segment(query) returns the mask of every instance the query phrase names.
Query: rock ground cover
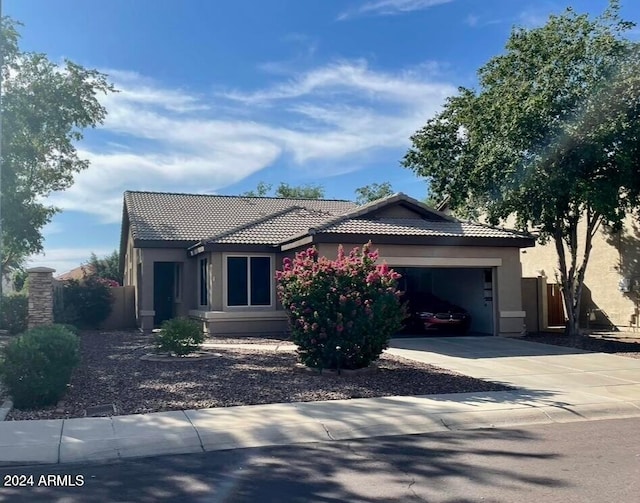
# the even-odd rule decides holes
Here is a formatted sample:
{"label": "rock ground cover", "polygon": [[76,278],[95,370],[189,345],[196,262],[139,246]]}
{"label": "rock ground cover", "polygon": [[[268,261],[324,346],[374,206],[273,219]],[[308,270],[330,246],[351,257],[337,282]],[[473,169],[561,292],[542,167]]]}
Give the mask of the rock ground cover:
{"label": "rock ground cover", "polygon": [[227,339],[211,338],[207,342],[224,343],[274,343],[274,350],[242,348],[215,348],[210,350],[220,356],[214,359],[189,362],[162,362],[142,361],[139,357],[152,351],[152,337],[135,332],[85,332],[80,335],[82,360],[72,377],[70,389],[58,407],[27,411],[13,410],[6,420],[83,417],[87,408],[114,403],[118,414],[146,413],[150,412],[257,404],[389,396],[492,391],[510,389],[502,385],[472,378],[428,365],[385,354],[378,362],[379,370],[371,374],[341,376],[303,372],[295,369],[296,356],[294,351],[275,351],[275,345],[282,344],[282,340],[264,339]]}
{"label": "rock ground cover", "polygon": [[631,358],[640,359],[640,333],[614,332],[596,332],[576,337],[569,337],[562,333],[543,332],[541,333],[528,335],[522,339],[528,341],[582,349],[587,351],[608,353]]}

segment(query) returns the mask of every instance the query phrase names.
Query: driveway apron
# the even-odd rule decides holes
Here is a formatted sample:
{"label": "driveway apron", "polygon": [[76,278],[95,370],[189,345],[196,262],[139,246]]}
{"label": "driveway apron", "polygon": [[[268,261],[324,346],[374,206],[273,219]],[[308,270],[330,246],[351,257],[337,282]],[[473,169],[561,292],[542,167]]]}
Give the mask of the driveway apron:
{"label": "driveway apron", "polygon": [[622,401],[640,406],[640,360],[603,353],[593,353],[566,347],[555,346],[499,337],[425,337],[421,338],[400,338],[392,340],[388,351],[392,354],[451,370],[474,377],[504,383],[530,393],[534,398],[569,396],[599,403],[609,401]]}

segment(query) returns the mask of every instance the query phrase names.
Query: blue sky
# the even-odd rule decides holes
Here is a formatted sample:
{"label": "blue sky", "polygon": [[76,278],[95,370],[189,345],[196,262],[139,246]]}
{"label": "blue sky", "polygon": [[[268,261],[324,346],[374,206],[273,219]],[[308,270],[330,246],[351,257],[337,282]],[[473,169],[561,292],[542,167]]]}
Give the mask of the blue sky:
{"label": "blue sky", "polygon": [[[477,68],[502,51],[512,26],[533,27],[544,23],[550,13],[559,13],[571,4],[577,12],[602,13],[607,0],[317,0],[3,0],[3,13],[23,23],[21,48],[46,53],[54,62],[66,58],[107,73],[120,92],[102,99],[109,113],[105,126],[89,131],[77,147],[92,167],[78,175],[72,188],[49,199],[63,210],[45,229],[45,255],[32,258],[31,264],[52,266],[60,273],[87,260],[91,250],[102,256],[118,247],[123,190],[145,190],[236,194],[255,187],[258,182],[324,185],[327,198],[353,199],[355,188],[374,182],[390,181],[395,190],[423,199],[427,184],[399,164],[410,144],[409,136],[438,111],[446,97],[455,93],[458,86],[475,86]],[[640,22],[640,1],[622,0],[623,18]]]}

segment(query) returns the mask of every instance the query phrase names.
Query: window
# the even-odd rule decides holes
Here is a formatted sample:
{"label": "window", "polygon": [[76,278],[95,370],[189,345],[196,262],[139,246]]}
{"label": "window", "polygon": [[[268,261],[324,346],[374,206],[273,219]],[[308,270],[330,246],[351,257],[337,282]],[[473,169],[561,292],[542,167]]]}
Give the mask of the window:
{"label": "window", "polygon": [[182,276],[181,272],[182,268],[182,263],[175,263],[174,280],[174,301],[181,301],[182,280]]}
{"label": "window", "polygon": [[227,259],[227,305],[232,307],[235,306],[271,306],[271,301],[272,280],[271,261],[271,257],[265,256],[253,256],[249,257],[229,256]]}
{"label": "window", "polygon": [[208,306],[208,260],[205,258],[200,260],[199,265],[199,294],[200,300],[199,304],[202,306]]}

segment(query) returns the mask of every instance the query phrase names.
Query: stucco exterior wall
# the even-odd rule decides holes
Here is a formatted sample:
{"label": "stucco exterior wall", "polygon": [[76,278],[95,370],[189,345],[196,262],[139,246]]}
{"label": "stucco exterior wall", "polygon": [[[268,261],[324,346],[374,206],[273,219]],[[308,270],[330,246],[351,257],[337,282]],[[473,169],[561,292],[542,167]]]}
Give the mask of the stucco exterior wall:
{"label": "stucco exterior wall", "polygon": [[153,328],[153,319],[155,315],[154,306],[154,262],[173,262],[182,264],[181,291],[181,298],[174,303],[174,316],[185,316],[196,306],[197,298],[197,265],[196,261],[189,259],[185,249],[177,248],[145,248],[137,250],[142,266],[142,284],[137,286],[137,292],[139,296],[138,310],[138,326],[144,330],[149,330]]}
{"label": "stucco exterior wall", "polygon": [[400,205],[394,205],[385,207],[378,211],[374,212],[374,216],[381,218],[405,218],[409,219],[420,218],[420,215],[414,211],[408,208],[404,207]]}
{"label": "stucco exterior wall", "polygon": [[[600,229],[594,238],[593,245],[585,277],[585,294],[583,298],[583,312],[581,317],[584,325],[587,319],[588,309],[594,309],[595,320],[590,320],[590,324],[605,325],[614,325],[620,328],[628,328],[632,322],[638,323],[636,300],[632,292],[626,293],[620,291],[620,281],[625,277],[640,287],[640,228],[638,222],[630,216],[625,219],[623,232],[611,235],[604,229]],[[548,283],[555,283],[558,272],[558,260],[554,242],[543,245],[537,244],[535,248],[522,249],[521,256],[524,277],[535,277],[541,275],[543,270]],[[579,228],[580,250],[584,245],[584,224]]]}
{"label": "stucco exterior wall", "polygon": [[[274,307],[268,308],[235,309],[229,314],[224,305],[224,254],[220,252],[207,253],[190,259],[184,249],[145,248],[141,249],[134,248],[131,254],[127,254],[126,267],[131,263],[133,272],[139,260],[142,268],[142,283],[138,286],[135,271],[130,282],[137,287],[139,300],[138,311],[138,326],[147,330],[153,328],[154,308],[153,304],[154,290],[153,272],[155,262],[174,262],[182,264],[182,297],[174,306],[176,316],[193,316],[202,319],[206,329],[212,333],[274,333],[286,331],[287,325],[281,305],[278,301],[275,282],[273,291]],[[496,333],[503,335],[521,335],[525,315],[522,311],[520,258],[518,249],[509,247],[384,245],[376,246],[382,259],[393,265],[394,259],[404,259],[403,265],[407,265],[406,260],[421,266],[420,260],[431,259],[437,263],[427,267],[491,267],[495,269],[494,298],[496,321]],[[206,256],[209,260],[209,306],[199,306],[199,259]],[[337,257],[337,245],[320,243],[318,247],[319,254],[332,258]],[[295,250],[275,254],[274,269],[281,269],[284,257],[294,258]],[[347,252],[353,245],[345,245]]]}

